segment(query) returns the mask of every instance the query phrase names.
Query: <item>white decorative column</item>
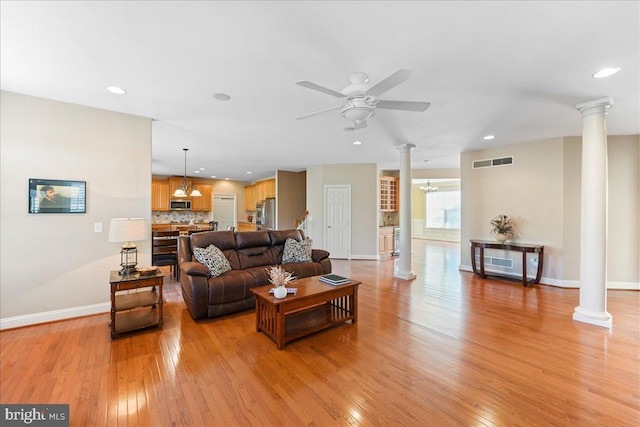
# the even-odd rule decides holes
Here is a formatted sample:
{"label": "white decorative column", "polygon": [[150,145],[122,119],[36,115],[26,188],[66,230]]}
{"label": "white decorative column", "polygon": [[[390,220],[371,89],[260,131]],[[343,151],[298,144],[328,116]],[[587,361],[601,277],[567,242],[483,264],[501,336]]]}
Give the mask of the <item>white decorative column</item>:
{"label": "white decorative column", "polygon": [[411,187],[412,183],[411,172],[411,163],[410,150],[416,146],[412,144],[404,144],[396,147],[400,152],[400,170],[399,185],[400,193],[399,198],[400,204],[399,215],[400,237],[400,250],[397,268],[394,268],[394,277],[407,280],[411,280],[416,278],[415,274],[411,269],[411,255],[412,251],[411,242],[411,230],[412,226],[411,219]]}
{"label": "white decorative column", "polygon": [[575,307],[573,319],[579,321],[609,328],[612,328],[612,316],[606,311],[607,281],[607,135],[605,116],[608,108],[613,105],[611,98],[607,97],[575,105],[583,115],[581,209],[581,241],[579,306]]}

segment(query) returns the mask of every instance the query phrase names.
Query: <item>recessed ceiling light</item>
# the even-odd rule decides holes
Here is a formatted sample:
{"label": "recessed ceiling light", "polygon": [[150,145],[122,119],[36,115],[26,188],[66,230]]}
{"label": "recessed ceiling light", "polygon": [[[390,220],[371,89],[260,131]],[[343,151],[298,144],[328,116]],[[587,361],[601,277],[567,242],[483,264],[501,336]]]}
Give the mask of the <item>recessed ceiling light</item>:
{"label": "recessed ceiling light", "polygon": [[227,101],[231,99],[231,98],[228,94],[222,93],[217,93],[213,95],[214,98],[220,101]]}
{"label": "recessed ceiling light", "polygon": [[359,141],[355,141],[354,140],[353,145],[360,145],[363,144]]}
{"label": "recessed ceiling light", "polygon": [[123,95],[127,93],[126,90],[123,89],[119,87],[113,86],[109,86],[105,88],[107,89],[106,90],[114,94]]}
{"label": "recessed ceiling light", "polygon": [[207,170],[203,167],[199,168],[200,172],[201,171]]}
{"label": "recessed ceiling light", "polygon": [[486,136],[482,138],[485,140],[492,140],[496,137],[493,135],[486,135]]}
{"label": "recessed ceiling light", "polygon": [[216,178],[216,176],[214,175],[212,175],[211,178]]}
{"label": "recessed ceiling light", "polygon": [[593,74],[594,79],[595,78],[604,78],[612,75],[620,71],[622,69],[620,68],[605,68]]}
{"label": "recessed ceiling light", "polygon": [[246,174],[252,174],[252,172],[251,171],[247,171]]}
{"label": "recessed ceiling light", "polygon": [[195,170],[194,173],[199,174],[200,172],[200,170]]}

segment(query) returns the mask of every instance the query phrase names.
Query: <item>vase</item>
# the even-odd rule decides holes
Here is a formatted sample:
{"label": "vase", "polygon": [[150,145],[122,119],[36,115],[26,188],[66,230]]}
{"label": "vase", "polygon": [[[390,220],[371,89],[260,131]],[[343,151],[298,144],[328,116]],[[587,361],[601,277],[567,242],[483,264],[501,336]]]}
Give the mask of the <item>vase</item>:
{"label": "vase", "polygon": [[279,285],[275,288],[274,292],[274,296],[279,299],[285,298],[287,295],[287,290],[285,286],[283,285]]}
{"label": "vase", "polygon": [[506,242],[509,238],[509,236],[507,234],[499,233],[496,236],[496,240],[501,243],[502,243]]}

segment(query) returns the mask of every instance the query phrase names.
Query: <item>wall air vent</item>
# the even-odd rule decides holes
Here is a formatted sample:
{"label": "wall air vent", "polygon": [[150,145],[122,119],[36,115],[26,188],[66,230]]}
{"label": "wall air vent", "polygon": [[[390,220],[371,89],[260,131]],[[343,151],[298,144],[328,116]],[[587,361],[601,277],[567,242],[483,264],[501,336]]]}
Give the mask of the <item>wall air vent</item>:
{"label": "wall air vent", "polygon": [[[484,260],[485,267],[493,266],[497,266],[506,268],[511,269],[513,268],[513,261],[512,259],[496,257],[486,256],[485,255]],[[479,255],[476,255],[476,262],[479,263],[480,259]]]}
{"label": "wall air vent", "polygon": [[507,166],[513,164],[513,156],[509,156],[507,157],[490,159],[480,160],[473,161],[473,169],[492,167],[501,166]]}

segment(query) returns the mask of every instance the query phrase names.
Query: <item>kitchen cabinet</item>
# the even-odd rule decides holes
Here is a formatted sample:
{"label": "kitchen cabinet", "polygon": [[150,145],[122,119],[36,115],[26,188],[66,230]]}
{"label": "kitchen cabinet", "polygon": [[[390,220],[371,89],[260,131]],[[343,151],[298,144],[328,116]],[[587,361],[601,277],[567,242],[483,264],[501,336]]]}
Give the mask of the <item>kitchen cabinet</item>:
{"label": "kitchen cabinet", "polygon": [[168,181],[152,180],[152,211],[168,211],[169,209],[170,190]]}
{"label": "kitchen cabinet", "polygon": [[275,179],[271,179],[263,181],[260,184],[262,185],[263,191],[263,198],[261,199],[271,198],[275,198],[276,196],[276,190]]}
{"label": "kitchen cabinet", "polygon": [[380,176],[380,211],[387,212],[397,212],[399,209],[399,178],[387,176]]}
{"label": "kitchen cabinet", "polygon": [[274,177],[273,179],[267,179],[269,180],[260,181],[245,187],[245,211],[256,211],[256,205],[260,203],[264,199],[276,197],[276,181]]}
{"label": "kitchen cabinet", "polygon": [[256,186],[257,185],[253,184],[251,185],[245,186],[245,211],[255,211],[256,209],[256,202],[257,198],[256,193]]}
{"label": "kitchen cabinet", "polygon": [[392,253],[394,249],[394,242],[393,227],[379,227],[379,253],[384,254],[388,253]]}
{"label": "kitchen cabinet", "polygon": [[192,205],[192,211],[212,211],[212,197],[213,185],[209,184],[200,184],[196,183],[195,185],[202,195],[201,197],[191,197]]}
{"label": "kitchen cabinet", "polygon": [[256,203],[260,203],[261,201],[265,199],[265,187],[263,182],[257,182],[255,185],[255,193]]}

